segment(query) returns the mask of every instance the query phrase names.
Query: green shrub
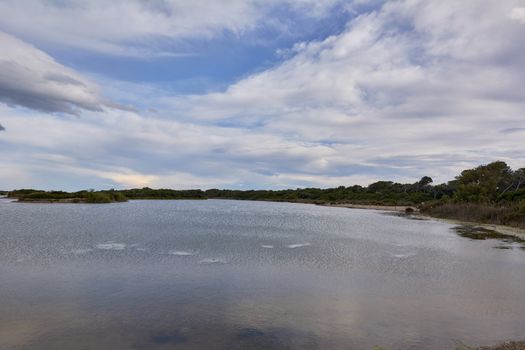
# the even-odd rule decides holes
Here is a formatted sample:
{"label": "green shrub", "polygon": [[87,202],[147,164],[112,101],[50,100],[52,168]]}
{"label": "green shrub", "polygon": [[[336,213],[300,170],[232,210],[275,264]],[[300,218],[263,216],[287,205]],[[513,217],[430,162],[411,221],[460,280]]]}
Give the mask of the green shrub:
{"label": "green shrub", "polygon": [[87,192],[85,198],[85,202],[88,203],[108,203],[113,202],[111,198],[108,194],[100,192]]}

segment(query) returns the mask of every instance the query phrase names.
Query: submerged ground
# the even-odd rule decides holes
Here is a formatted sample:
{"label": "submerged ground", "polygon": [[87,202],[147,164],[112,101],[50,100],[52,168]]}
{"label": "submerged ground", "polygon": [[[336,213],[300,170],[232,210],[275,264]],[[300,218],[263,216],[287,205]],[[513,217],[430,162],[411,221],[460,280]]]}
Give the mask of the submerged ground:
{"label": "submerged ground", "polygon": [[525,288],[525,252],[523,242],[496,236],[489,232],[481,233],[451,224],[429,220],[414,220],[373,211],[323,207],[299,204],[238,201],[137,201],[105,205],[12,203],[4,199],[0,204],[0,349],[58,349],[83,347],[89,349],[372,349],[377,346],[387,349],[454,349],[460,344],[478,346],[522,339],[525,327],[523,295]]}

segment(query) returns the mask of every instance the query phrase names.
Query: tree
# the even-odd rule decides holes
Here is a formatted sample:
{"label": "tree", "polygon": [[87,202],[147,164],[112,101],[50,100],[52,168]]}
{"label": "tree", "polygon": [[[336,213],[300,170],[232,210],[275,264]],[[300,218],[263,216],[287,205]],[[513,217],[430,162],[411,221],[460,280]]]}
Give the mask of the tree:
{"label": "tree", "polygon": [[432,183],[433,181],[433,179],[431,177],[427,176],[423,176],[419,182],[419,185],[422,187],[426,186]]}
{"label": "tree", "polygon": [[456,199],[460,201],[473,202],[488,202],[495,201],[499,194],[503,193],[508,186],[512,181],[512,171],[506,163],[501,161],[497,161],[489,164],[478,166],[477,168],[465,170],[456,178],[458,182],[458,188],[456,194]]}

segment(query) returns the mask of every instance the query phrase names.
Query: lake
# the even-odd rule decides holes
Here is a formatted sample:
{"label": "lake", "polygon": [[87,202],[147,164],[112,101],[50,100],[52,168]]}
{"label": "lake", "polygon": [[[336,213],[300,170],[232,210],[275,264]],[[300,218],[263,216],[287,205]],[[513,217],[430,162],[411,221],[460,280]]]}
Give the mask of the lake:
{"label": "lake", "polygon": [[80,204],[26,204],[0,199],[0,349],[373,349],[376,345],[386,349],[453,349],[460,343],[475,346],[525,338],[525,250],[521,244],[493,239],[475,240],[459,235],[452,224],[431,220],[416,220],[377,211],[324,207],[302,204],[215,200],[197,201],[132,201],[125,203],[96,205]]}

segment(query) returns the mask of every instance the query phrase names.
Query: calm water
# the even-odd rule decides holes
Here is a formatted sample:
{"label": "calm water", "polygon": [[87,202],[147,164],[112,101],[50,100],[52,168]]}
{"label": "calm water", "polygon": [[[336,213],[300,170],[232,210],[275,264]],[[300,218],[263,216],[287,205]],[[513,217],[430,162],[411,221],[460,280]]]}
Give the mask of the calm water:
{"label": "calm water", "polygon": [[494,249],[502,243],[495,240],[473,240],[457,235],[450,224],[434,221],[412,220],[371,211],[296,204],[230,201],[133,201],[128,203],[100,205],[66,204],[22,204],[0,199],[0,349],[371,349],[376,345],[389,349],[453,349],[458,341],[472,346],[525,338],[525,250],[512,242],[509,249]]}

